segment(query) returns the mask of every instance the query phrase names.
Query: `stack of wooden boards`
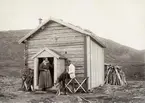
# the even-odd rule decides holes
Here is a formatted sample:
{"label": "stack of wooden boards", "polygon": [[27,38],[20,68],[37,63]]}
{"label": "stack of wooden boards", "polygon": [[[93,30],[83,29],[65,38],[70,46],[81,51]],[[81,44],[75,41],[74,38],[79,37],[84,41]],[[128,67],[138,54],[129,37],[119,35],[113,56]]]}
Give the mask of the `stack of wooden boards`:
{"label": "stack of wooden boards", "polygon": [[125,74],[119,66],[115,66],[109,65],[105,68],[105,84],[115,85],[119,85],[123,86],[127,84]]}

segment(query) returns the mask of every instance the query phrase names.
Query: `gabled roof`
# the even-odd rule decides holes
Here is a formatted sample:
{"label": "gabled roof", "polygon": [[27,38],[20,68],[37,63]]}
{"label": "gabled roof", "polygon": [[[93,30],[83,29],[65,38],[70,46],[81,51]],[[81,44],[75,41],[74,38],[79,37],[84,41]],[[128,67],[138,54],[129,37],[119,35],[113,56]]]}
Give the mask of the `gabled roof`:
{"label": "gabled roof", "polygon": [[100,45],[105,48],[105,45],[99,40],[98,39],[95,35],[96,34],[94,34],[90,31],[89,30],[85,30],[77,26],[75,26],[69,23],[67,23],[59,19],[57,19],[50,17],[49,19],[42,23],[35,29],[30,32],[18,41],[20,43],[22,43],[32,35],[36,32],[42,27],[46,24],[51,21],[53,21],[65,26],[70,28],[81,33],[89,36],[93,39]]}
{"label": "gabled roof", "polygon": [[46,51],[50,54],[57,58],[64,58],[64,59],[66,58],[57,52],[53,50],[49,49],[46,47],[44,48],[34,55],[32,58],[33,60],[35,58],[43,52]]}

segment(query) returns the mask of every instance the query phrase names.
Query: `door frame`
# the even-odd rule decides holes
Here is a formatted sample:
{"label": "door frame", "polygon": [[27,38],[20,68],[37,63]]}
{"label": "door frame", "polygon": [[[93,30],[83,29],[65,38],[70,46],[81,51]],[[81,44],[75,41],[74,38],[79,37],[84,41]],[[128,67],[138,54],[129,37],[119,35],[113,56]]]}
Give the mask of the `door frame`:
{"label": "door frame", "polygon": [[[46,56],[42,57],[38,57],[34,58],[34,89],[39,89],[38,84],[38,78],[39,80],[38,74],[38,70],[39,66],[38,68],[39,62],[39,58],[48,58],[51,56]],[[53,76],[54,80],[53,83],[55,83],[57,79],[57,58],[56,57],[52,57],[54,61],[54,78]]]}

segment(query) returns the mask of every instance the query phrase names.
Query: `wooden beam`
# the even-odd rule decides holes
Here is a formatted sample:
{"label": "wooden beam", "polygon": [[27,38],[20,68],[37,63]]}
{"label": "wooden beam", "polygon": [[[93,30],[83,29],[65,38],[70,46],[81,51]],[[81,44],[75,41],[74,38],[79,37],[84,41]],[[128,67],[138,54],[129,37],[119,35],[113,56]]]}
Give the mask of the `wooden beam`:
{"label": "wooden beam", "polygon": [[25,42],[24,47],[24,68],[27,68],[28,64],[27,66],[28,55],[27,57],[28,53],[28,46],[27,42]]}
{"label": "wooden beam", "polygon": [[119,73],[118,72],[116,68],[115,67],[115,71],[117,75],[121,85],[123,86],[124,84],[121,78]]}
{"label": "wooden beam", "polygon": [[[84,76],[86,79],[87,75],[87,43],[86,36],[84,36]],[[86,91],[88,88],[88,82],[86,82],[85,87]]]}
{"label": "wooden beam", "polygon": [[58,58],[54,57],[54,83],[56,83],[57,79],[57,59]]}
{"label": "wooden beam", "polygon": [[38,89],[38,58],[35,58],[34,61],[34,89]]}
{"label": "wooden beam", "polygon": [[91,87],[91,78],[90,74],[91,64],[91,60],[90,62],[91,58],[90,45],[90,36],[86,36],[86,56],[87,64],[86,62],[87,67],[87,71],[88,83],[88,89],[92,88]]}

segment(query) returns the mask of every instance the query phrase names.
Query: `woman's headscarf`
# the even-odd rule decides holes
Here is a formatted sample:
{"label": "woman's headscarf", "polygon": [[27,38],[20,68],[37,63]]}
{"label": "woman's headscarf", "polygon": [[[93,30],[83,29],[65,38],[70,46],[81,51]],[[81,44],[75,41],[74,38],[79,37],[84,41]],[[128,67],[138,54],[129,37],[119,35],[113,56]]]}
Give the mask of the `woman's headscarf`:
{"label": "woman's headscarf", "polygon": [[49,63],[48,57],[47,59],[46,57],[43,61],[43,62],[45,66],[48,62]]}

